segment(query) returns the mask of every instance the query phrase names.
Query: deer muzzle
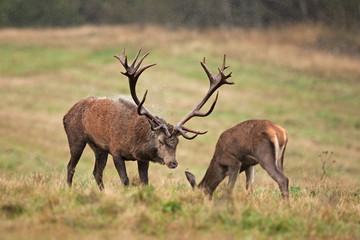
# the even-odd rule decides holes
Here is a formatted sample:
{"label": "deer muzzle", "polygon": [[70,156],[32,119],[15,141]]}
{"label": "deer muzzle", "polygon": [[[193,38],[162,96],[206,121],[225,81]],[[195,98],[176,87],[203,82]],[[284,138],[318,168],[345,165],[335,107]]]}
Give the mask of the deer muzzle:
{"label": "deer muzzle", "polygon": [[177,163],[176,159],[165,159],[165,164],[169,167],[167,168],[173,169],[177,167],[178,165],[178,161]]}

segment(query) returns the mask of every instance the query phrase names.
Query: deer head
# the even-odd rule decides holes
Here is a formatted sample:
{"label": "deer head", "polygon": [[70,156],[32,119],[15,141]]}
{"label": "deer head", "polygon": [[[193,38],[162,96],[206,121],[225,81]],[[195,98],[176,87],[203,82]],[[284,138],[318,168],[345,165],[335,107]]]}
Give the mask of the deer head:
{"label": "deer head", "polygon": [[224,74],[224,70],[229,67],[225,65],[226,56],[224,54],[223,63],[217,75],[212,74],[207,68],[205,64],[205,57],[201,63],[201,64],[210,81],[210,86],[208,92],[202,100],[187,116],[174,126],[168,123],[163,119],[153,115],[144,107],[144,105],[148,91],[146,90],[141,102],[137,96],[135,88],[140,75],[147,69],[155,65],[156,64],[151,64],[141,67],[140,66],[144,59],[150,53],[147,53],[140,59],[138,64],[135,64],[141,52],[141,48],[130,66],[128,64],[124,49],[121,56],[115,56],[120,62],[126,70],[123,74],[128,77],[131,95],[137,107],[137,113],[146,117],[154,134],[156,149],[157,147],[158,157],[160,162],[167,165],[170,168],[175,168],[177,165],[175,154],[179,135],[183,136],[186,139],[191,140],[200,135],[207,133],[207,131],[199,131],[191,130],[183,125],[193,117],[204,117],[209,115],[213,110],[218,98],[218,92],[215,99],[209,110],[205,113],[201,113],[200,110],[216,90],[221,86],[225,84],[233,84],[232,82],[228,82],[227,79],[231,77],[231,73],[227,75]]}

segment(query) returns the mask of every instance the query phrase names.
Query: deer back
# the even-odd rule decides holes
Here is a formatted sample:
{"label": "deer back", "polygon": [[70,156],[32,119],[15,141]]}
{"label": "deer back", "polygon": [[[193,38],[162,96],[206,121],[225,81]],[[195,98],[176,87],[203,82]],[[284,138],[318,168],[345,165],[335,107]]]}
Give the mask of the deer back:
{"label": "deer back", "polygon": [[262,141],[266,141],[270,144],[274,145],[275,150],[285,145],[287,140],[287,133],[285,129],[278,125],[268,120],[249,120],[240,123],[222,133],[217,143],[215,152],[214,157],[218,155],[220,157],[226,155],[236,156],[237,159],[245,161],[244,157],[249,155],[254,157],[255,151]]}
{"label": "deer back", "polygon": [[[78,130],[88,141],[92,142],[99,147],[112,153],[116,152],[121,155],[129,159],[134,158],[133,154],[135,149],[138,151],[149,151],[153,146],[149,145],[152,141],[153,135],[149,123],[145,117],[137,114],[137,106],[123,99],[106,99],[90,97],[79,102],[69,111],[65,118],[71,118],[77,122]],[[141,144],[143,143],[148,143],[145,145]]]}

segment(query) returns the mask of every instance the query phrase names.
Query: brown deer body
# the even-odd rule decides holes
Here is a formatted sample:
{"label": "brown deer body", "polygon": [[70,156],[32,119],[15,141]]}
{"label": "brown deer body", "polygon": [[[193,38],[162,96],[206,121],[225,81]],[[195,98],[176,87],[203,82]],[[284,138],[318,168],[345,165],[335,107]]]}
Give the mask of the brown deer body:
{"label": "brown deer body", "polygon": [[74,105],[64,117],[64,124],[70,146],[71,158],[68,167],[68,183],[71,185],[73,173],[86,144],[90,146],[94,152],[96,160],[93,174],[100,188],[103,188],[102,174],[107,162],[108,154],[112,155],[115,166],[123,183],[129,185],[124,160],[137,160],[140,179],[142,183],[147,184],[148,180],[147,174],[150,161],[158,162],[162,164],[167,164],[170,168],[175,168],[177,164],[175,154],[175,148],[178,142],[177,136],[167,139],[166,144],[170,146],[166,151],[157,151],[164,145],[159,142],[167,137],[163,131],[152,131],[146,117],[136,114],[136,105],[125,100],[121,99],[115,100],[109,99],[87,98]]}
{"label": "brown deer body", "polygon": [[[137,59],[140,53],[140,50],[130,67],[127,63],[127,58],[124,51],[120,57],[116,56],[127,71],[123,74],[128,77],[132,97],[135,104],[123,99],[106,99],[90,97],[82,100],[75,104],[68,112],[63,119],[64,126],[68,139],[71,157],[67,167],[68,172],[67,181],[68,185],[71,186],[75,168],[87,143],[91,147],[95,154],[95,165],[93,173],[100,190],[104,189],[103,178],[103,172],[107,162],[108,154],[112,155],[114,163],[123,184],[128,185],[129,181],[126,171],[125,160],[136,160],[138,164],[138,169],[140,180],[142,184],[148,184],[148,170],[150,161],[165,164],[170,168],[176,168],[178,164],[176,160],[176,148],[179,140],[177,136],[181,135],[187,139],[192,139],[200,134],[204,134],[207,132],[200,132],[189,129],[183,126],[189,119],[196,116],[203,117],[209,115],[213,110],[217,100],[217,95],[213,104],[207,113],[199,113],[200,109],[215,91],[219,87],[224,84],[233,84],[225,80],[231,76],[231,73],[225,76],[223,72],[226,69],[225,64],[225,55],[223,65],[216,76],[210,73],[205,65],[205,60],[201,63],[210,80],[210,89],[200,104],[175,126],[171,125],[161,118],[154,116],[143,107],[147,94],[147,90],[141,102],[139,100],[136,94],[135,87],[139,76],[146,69],[154,65],[154,63],[140,68],[141,63],[148,54],[144,55],[136,66],[135,65]],[[195,134],[189,137],[188,133]]]}
{"label": "brown deer body", "polygon": [[[283,173],[283,163],[286,146],[288,139],[286,130],[280,126],[268,120],[248,120],[237,125],[223,132],[217,141],[215,152],[205,175],[198,187],[202,189],[211,196],[216,188],[225,177],[229,175],[228,191],[231,193],[236,181],[238,174],[244,171],[246,172],[246,188],[249,189],[253,181],[254,173],[254,165],[259,164],[278,184],[283,198],[288,199],[289,194],[288,187],[288,179]],[[194,175],[189,172],[185,172],[187,178],[193,188],[196,187],[196,181]]]}

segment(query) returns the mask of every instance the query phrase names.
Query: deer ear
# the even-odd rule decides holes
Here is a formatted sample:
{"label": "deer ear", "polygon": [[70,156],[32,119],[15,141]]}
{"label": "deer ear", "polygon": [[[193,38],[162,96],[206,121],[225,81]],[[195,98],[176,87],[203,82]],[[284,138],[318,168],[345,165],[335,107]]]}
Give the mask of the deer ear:
{"label": "deer ear", "polygon": [[196,187],[196,181],[195,176],[191,173],[187,171],[185,171],[185,173],[186,177],[193,189]]}

